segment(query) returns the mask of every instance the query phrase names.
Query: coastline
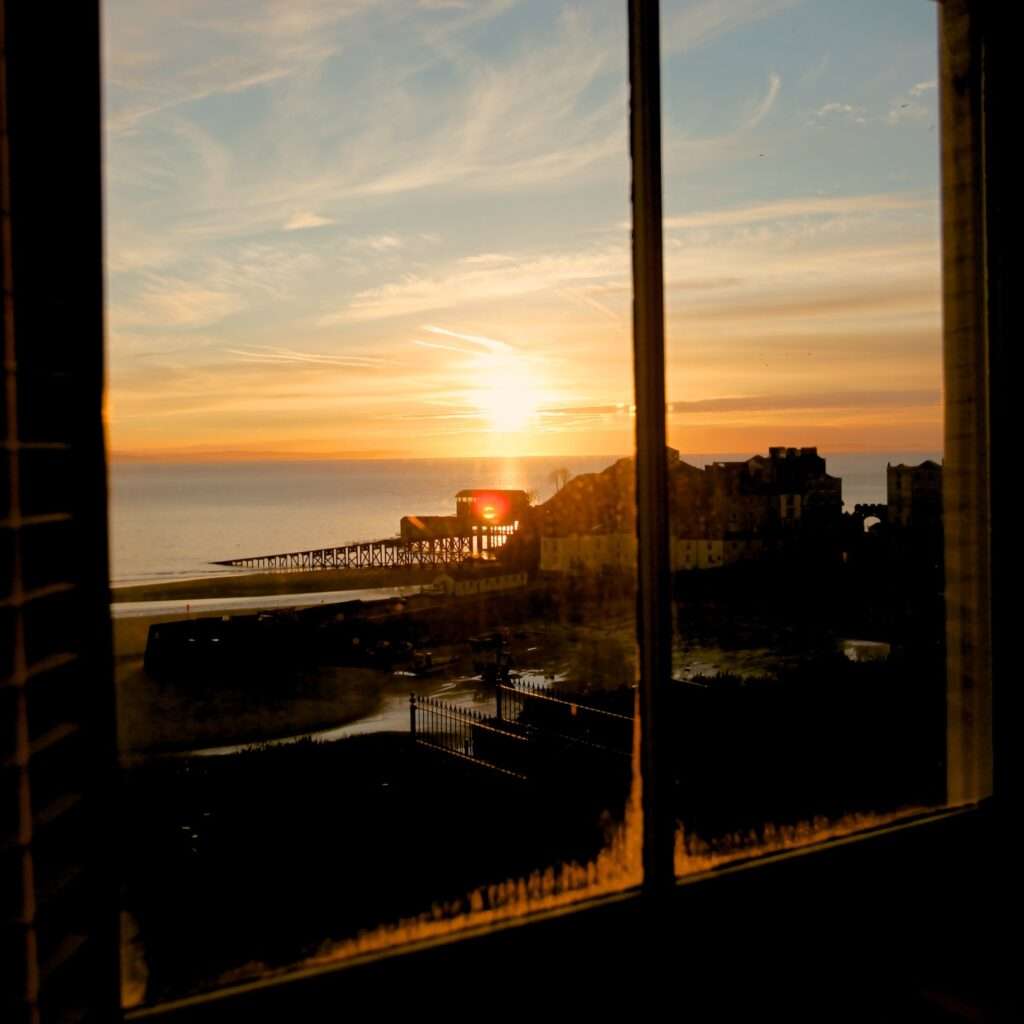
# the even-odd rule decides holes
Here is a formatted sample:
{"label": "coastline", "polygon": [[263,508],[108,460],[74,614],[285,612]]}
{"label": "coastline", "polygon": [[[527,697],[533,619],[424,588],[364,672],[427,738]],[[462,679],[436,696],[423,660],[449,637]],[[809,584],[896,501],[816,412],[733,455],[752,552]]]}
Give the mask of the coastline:
{"label": "coastline", "polygon": [[440,570],[404,567],[400,568],[320,570],[248,573],[182,580],[167,580],[150,583],[117,585],[111,588],[112,603],[171,600],[195,600],[210,598],[256,597],[266,595],[278,595],[407,586],[431,583]]}

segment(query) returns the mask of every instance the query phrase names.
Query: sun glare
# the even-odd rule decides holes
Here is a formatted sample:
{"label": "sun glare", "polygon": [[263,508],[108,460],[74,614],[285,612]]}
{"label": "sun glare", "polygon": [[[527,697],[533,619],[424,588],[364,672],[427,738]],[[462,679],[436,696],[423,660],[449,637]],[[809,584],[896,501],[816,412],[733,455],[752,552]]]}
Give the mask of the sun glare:
{"label": "sun glare", "polygon": [[494,379],[476,393],[473,400],[489,431],[496,433],[522,433],[534,425],[540,404],[540,395],[536,382],[522,368],[505,366],[496,369]]}

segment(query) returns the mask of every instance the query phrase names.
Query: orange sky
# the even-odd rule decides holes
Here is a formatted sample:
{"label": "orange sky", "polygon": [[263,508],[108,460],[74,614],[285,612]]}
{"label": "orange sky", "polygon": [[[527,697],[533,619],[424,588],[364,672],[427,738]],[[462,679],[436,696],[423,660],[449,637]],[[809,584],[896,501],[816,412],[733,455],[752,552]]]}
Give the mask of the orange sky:
{"label": "orange sky", "polygon": [[[215,3],[190,5],[191,17],[170,19],[160,5],[113,0],[106,10],[109,437],[114,457],[205,458],[626,454],[633,446],[625,29],[621,4],[499,3],[479,7],[409,3],[400,26],[376,5],[256,5],[243,26]],[[816,445],[826,451],[941,449],[941,310],[934,73],[934,12],[872,3],[857,33],[819,45],[830,18],[862,16],[840,3],[753,5],[725,0],[695,6],[667,1],[664,7],[665,251],[669,441],[687,452],[763,451],[769,445]]]}

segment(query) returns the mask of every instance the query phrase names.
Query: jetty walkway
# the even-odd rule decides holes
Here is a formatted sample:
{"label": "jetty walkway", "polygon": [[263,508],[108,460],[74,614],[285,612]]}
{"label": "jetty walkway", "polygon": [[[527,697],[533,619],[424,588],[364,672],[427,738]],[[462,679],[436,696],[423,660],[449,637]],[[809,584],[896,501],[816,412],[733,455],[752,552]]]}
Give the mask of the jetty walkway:
{"label": "jetty walkway", "polygon": [[464,533],[415,539],[390,538],[337,546],[219,560],[211,564],[241,568],[272,570],[298,570],[412,567],[439,568],[459,565],[469,558],[480,557],[504,544],[515,531],[514,525],[468,525]]}

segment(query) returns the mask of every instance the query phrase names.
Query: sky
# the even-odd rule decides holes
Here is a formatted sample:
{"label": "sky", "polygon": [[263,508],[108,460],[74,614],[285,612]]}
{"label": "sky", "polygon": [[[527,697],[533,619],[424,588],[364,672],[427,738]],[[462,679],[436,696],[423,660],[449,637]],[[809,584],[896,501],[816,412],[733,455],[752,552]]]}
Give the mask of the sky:
{"label": "sky", "polygon": [[[114,458],[393,457],[628,454],[633,447],[626,3],[601,0],[109,0],[104,6],[105,169],[109,444]],[[935,10],[926,0],[662,0],[663,149],[669,442],[684,452],[750,452],[778,444],[819,446],[824,451],[941,450],[941,320]]]}

